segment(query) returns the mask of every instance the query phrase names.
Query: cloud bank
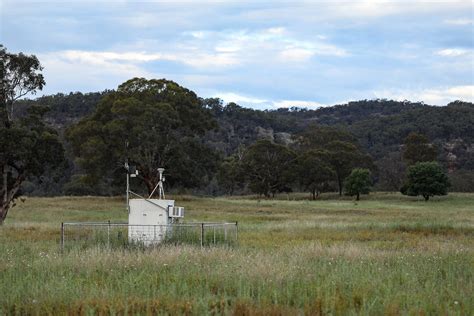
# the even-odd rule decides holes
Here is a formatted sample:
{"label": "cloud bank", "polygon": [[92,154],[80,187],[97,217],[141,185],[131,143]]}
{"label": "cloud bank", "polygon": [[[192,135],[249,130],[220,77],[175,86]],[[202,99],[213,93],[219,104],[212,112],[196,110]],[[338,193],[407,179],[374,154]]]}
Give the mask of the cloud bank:
{"label": "cloud bank", "polygon": [[20,51],[36,54],[44,65],[47,85],[43,93],[112,89],[131,77],[166,78],[192,89],[204,97],[219,96],[225,100],[262,108],[302,106],[312,108],[338,103],[342,100],[354,100],[374,97],[404,99],[436,104],[443,104],[456,99],[471,101],[474,76],[473,6],[472,1],[372,0],[335,2],[331,1],[278,1],[271,3],[263,1],[176,2],[160,1],[17,1],[7,0],[2,3],[1,24],[2,43],[12,52]]}

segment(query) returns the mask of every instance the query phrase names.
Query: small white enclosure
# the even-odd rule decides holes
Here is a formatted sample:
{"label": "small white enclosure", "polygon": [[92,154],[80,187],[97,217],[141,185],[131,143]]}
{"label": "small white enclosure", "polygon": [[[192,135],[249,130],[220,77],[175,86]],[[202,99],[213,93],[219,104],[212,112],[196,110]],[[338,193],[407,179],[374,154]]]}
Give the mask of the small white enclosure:
{"label": "small white enclosure", "polygon": [[142,242],[147,245],[161,242],[166,235],[167,225],[171,224],[173,220],[171,216],[175,213],[174,200],[154,199],[129,199],[129,206],[130,210],[129,217],[129,241]]}

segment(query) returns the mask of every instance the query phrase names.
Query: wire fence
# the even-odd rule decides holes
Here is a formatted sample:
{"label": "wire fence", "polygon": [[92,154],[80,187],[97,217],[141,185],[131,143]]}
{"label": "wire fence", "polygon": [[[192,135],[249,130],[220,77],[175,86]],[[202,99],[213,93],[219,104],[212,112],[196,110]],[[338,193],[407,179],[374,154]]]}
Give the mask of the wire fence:
{"label": "wire fence", "polygon": [[98,222],[66,222],[61,224],[61,238],[60,242],[61,250],[76,248],[83,249],[90,247],[119,248],[137,248],[171,244],[175,245],[186,244],[196,245],[201,247],[219,245],[225,245],[232,246],[237,244],[238,240],[238,222],[212,223],[213,222],[199,223],[181,223],[166,225],[130,225],[126,223]]}

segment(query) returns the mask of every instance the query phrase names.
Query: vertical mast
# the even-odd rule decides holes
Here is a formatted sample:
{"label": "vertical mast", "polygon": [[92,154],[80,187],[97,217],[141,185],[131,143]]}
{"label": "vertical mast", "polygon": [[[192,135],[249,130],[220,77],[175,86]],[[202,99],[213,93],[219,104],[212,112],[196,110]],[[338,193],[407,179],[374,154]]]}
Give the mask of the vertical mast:
{"label": "vertical mast", "polygon": [[165,199],[163,183],[163,173],[165,169],[163,168],[158,168],[159,176],[159,199]]}
{"label": "vertical mast", "polygon": [[128,212],[129,213],[130,213],[129,198],[129,194],[130,188],[129,190],[130,183],[129,179],[130,177],[130,173],[129,169],[130,169],[128,162],[128,161],[125,162],[126,176],[126,208]]}
{"label": "vertical mast", "polygon": [[125,143],[126,151],[126,155],[127,155],[125,163],[125,167],[127,175],[126,176],[126,208],[128,212],[129,213],[130,213],[129,196],[130,187],[129,189],[130,183],[129,184],[130,173],[130,167],[128,163],[128,146],[129,144],[127,140]]}

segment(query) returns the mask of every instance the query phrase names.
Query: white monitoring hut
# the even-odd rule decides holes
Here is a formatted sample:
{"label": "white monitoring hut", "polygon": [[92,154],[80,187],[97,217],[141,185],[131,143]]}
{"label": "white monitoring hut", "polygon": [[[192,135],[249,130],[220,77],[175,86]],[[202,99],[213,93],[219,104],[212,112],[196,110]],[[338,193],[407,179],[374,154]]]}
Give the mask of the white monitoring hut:
{"label": "white monitoring hut", "polygon": [[[165,180],[163,175],[164,169],[159,167],[159,181],[153,191],[148,198],[143,197],[129,190],[129,176],[134,177],[138,173],[126,164],[127,171],[127,206],[129,214],[128,227],[128,237],[130,242],[139,242],[148,245],[160,243],[166,236],[167,232],[172,229],[171,225],[184,217],[184,207],[175,207],[175,201],[165,199],[163,184]],[[152,198],[156,190],[158,190],[158,198]],[[129,193],[138,198],[129,198]]]}
{"label": "white monitoring hut", "polygon": [[[196,244],[202,247],[219,244],[236,245],[238,241],[238,222],[197,222],[185,223],[180,220],[184,218],[184,208],[175,206],[175,201],[165,198],[163,183],[165,179],[163,175],[164,168],[159,168],[159,182],[148,197],[144,197],[131,191],[129,186],[130,178],[138,175],[137,171],[126,163],[127,179],[126,203],[129,216],[128,223],[98,222],[73,222],[61,223],[61,237],[60,242],[62,251],[64,250],[66,241],[71,246],[75,244],[82,249],[87,245],[106,245],[107,248],[124,246],[130,244],[136,244],[150,246],[162,243],[177,244]],[[155,192],[157,196],[153,198]],[[130,198],[131,194],[135,198]]]}

